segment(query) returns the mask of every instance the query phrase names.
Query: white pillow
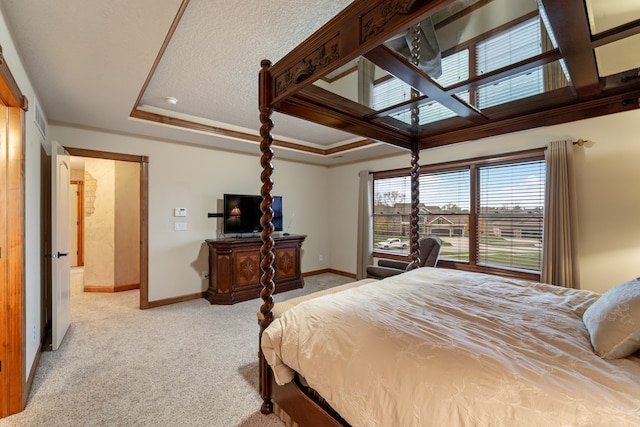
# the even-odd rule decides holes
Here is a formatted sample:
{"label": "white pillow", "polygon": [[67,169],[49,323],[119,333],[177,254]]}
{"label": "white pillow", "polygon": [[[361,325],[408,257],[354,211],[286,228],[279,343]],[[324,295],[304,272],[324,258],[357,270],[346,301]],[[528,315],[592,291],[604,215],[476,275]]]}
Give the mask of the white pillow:
{"label": "white pillow", "polygon": [[612,288],[606,292],[583,313],[583,321],[590,335],[591,342],[597,355],[606,359],[625,358],[640,349],[640,278],[636,278]]}

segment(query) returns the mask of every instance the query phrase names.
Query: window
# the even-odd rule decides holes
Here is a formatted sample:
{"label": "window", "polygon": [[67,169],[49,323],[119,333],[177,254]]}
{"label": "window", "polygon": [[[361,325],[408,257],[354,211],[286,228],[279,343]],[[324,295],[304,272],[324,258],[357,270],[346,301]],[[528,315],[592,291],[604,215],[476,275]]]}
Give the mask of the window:
{"label": "window", "polygon": [[477,44],[477,58],[476,62],[477,74],[479,75],[496,70],[534,56],[541,52],[540,18],[536,17],[501,32],[478,43]]}
{"label": "window", "polygon": [[479,184],[477,242],[477,261],[481,264],[540,271],[542,260],[542,249],[545,165],[544,159],[526,162],[512,163],[495,166],[479,166]]}
{"label": "window", "polygon": [[374,233],[374,247],[378,247],[378,243],[388,239],[398,237],[405,240],[410,234],[409,223],[409,216],[411,211],[410,188],[410,178],[407,173],[403,176],[399,176],[382,179],[374,180],[373,193],[374,191],[374,207],[373,211],[374,219],[373,223]]}
{"label": "window", "polygon": [[[515,63],[541,53],[541,37],[540,20],[536,17],[487,39],[477,44],[477,50],[476,73],[480,75]],[[478,107],[482,109],[507,102],[535,95],[544,91],[543,71],[541,67],[533,70],[518,74],[489,85],[482,86],[478,90]]]}
{"label": "window", "polygon": [[442,69],[442,73],[440,77],[436,79],[437,83],[446,88],[460,82],[465,81],[469,78],[469,49],[463,49],[442,58],[441,65]]}
{"label": "window", "polygon": [[[411,98],[411,87],[402,81],[396,78],[389,78],[378,83],[374,86],[373,93],[373,102],[372,109],[379,110],[407,101]],[[442,58],[442,75],[436,81],[444,87],[469,79],[469,49],[465,49]],[[455,117],[455,113],[437,102],[428,100],[419,106],[420,115],[419,122],[421,124],[431,123],[448,118]],[[411,124],[411,112],[409,108],[392,115],[395,119]],[[469,100],[468,91],[466,95],[462,95],[461,99],[468,102]]]}
{"label": "window", "polygon": [[424,202],[424,208],[420,210],[421,217],[419,222],[422,235],[436,234],[447,239],[447,244],[441,248],[441,256],[450,259],[460,261],[469,261],[469,241],[468,237],[470,206],[470,168],[439,172],[423,172],[419,179],[420,200]]}
{"label": "window", "polygon": [[411,97],[411,86],[396,78],[388,78],[374,85],[373,92],[372,108],[375,110],[381,110],[403,102],[408,101]]}
{"label": "window", "polygon": [[[421,166],[419,181],[419,235],[436,234],[442,238],[441,259],[454,263],[460,263],[481,271],[496,269],[531,272],[541,271],[545,180],[545,163],[542,149],[489,159],[485,158],[439,165]],[[410,236],[410,219],[411,205],[409,168],[397,171],[379,172],[374,174],[373,223],[374,249],[379,251],[379,243],[390,238],[399,238],[403,241],[408,241]],[[411,248],[389,248],[390,252],[407,255]]]}

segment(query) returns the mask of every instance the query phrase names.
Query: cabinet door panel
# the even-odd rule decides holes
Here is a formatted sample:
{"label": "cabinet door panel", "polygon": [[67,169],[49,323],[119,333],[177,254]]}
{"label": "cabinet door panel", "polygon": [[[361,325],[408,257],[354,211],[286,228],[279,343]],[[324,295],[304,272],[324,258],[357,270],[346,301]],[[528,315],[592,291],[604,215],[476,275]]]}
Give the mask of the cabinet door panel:
{"label": "cabinet door panel", "polygon": [[275,260],[276,270],[275,279],[293,278],[296,277],[297,264],[296,259],[296,248],[279,248],[275,250]]}
{"label": "cabinet door panel", "polygon": [[240,287],[259,284],[260,276],[260,253],[255,251],[239,251],[234,254],[234,269],[235,283],[236,287]]}
{"label": "cabinet door panel", "polygon": [[220,255],[216,257],[215,270],[216,277],[215,286],[215,291],[218,293],[228,294],[230,291],[230,283],[229,279],[231,271],[230,255]]}

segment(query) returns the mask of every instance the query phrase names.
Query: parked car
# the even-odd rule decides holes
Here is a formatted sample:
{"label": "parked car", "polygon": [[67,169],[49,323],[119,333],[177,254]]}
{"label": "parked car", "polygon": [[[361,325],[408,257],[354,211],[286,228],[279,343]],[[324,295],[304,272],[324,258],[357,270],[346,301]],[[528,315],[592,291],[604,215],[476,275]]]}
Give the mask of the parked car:
{"label": "parked car", "polygon": [[377,244],[379,248],[384,249],[397,249],[406,248],[410,245],[408,241],[402,241],[401,239],[397,238],[390,238],[380,242]]}

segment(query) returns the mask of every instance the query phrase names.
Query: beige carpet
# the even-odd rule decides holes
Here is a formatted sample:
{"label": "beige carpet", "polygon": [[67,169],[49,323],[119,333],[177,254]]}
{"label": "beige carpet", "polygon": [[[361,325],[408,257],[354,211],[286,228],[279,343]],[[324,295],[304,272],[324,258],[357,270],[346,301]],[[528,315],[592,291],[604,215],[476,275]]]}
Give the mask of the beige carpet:
{"label": "beige carpet", "polygon": [[[21,413],[0,420],[0,427],[13,426],[283,426],[275,415],[265,416],[259,413],[261,402],[258,392],[257,354],[259,329],[255,314],[261,304],[259,299],[228,306],[211,305],[202,299],[146,310],[139,310],[139,291],[130,291],[113,294],[81,293],[82,270],[77,268],[72,274],[72,324],[59,350],[42,354],[26,409]],[[305,288],[276,295],[278,301],[349,282],[353,280],[331,274],[323,274],[305,278]]]}

